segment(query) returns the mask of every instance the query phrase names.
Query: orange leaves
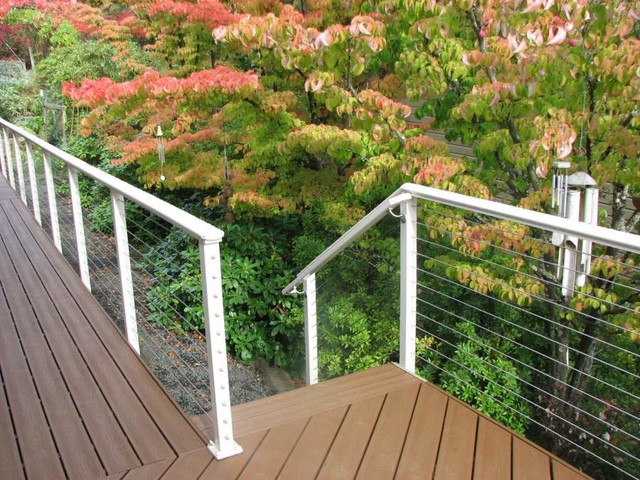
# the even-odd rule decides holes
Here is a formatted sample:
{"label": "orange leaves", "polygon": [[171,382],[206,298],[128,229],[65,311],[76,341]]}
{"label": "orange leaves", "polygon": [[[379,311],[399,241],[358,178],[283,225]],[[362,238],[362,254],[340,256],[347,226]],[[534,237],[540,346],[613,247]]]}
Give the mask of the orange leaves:
{"label": "orange leaves", "polygon": [[210,30],[212,30],[222,25],[226,25],[238,20],[239,16],[230,12],[219,0],[198,0],[195,2],[185,2],[170,0],[155,0],[147,4],[146,12],[152,17],[165,13],[172,16],[185,18],[188,22],[201,24]]}
{"label": "orange leaves", "polygon": [[438,186],[451,179],[456,175],[464,170],[464,165],[461,160],[443,156],[436,155],[430,157],[426,160],[412,159],[406,163],[404,168],[406,173],[417,170],[413,180],[416,183],[429,186]]}
{"label": "orange leaves", "polygon": [[164,76],[153,70],[146,72],[134,80],[127,82],[117,83],[107,78],[96,80],[86,80],[78,87],[69,83],[63,84],[63,93],[77,104],[93,108],[102,105],[124,101],[138,95],[154,98],[182,96],[187,92],[192,92],[204,94],[215,91],[228,95],[250,92],[260,89],[258,76],[251,72],[241,72],[226,66],[220,66],[210,70],[199,71],[184,79],[180,79],[169,76]]}
{"label": "orange leaves", "polygon": [[576,132],[570,124],[563,120],[563,112],[559,111],[556,118],[537,117],[534,122],[539,132],[542,132],[542,137],[540,141],[532,142],[530,148],[532,155],[539,144],[545,150],[554,152],[556,157],[560,159],[565,158],[571,154],[573,145],[577,137]]}

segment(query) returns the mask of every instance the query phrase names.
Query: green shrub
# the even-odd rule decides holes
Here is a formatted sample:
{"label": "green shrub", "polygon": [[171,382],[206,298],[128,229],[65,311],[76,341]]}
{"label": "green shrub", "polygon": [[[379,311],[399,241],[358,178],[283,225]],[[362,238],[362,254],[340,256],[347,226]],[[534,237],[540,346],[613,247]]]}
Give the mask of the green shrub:
{"label": "green shrub", "polygon": [[373,316],[371,312],[360,310],[353,305],[352,299],[344,297],[326,309],[319,327],[319,363],[322,377],[327,378],[336,377],[382,364],[387,363],[398,348],[398,335],[397,318],[378,319]]}
{"label": "green shrub", "polygon": [[479,336],[471,322],[460,322],[456,326],[468,340],[458,343],[453,358],[444,364],[441,380],[442,388],[494,419],[499,421],[518,433],[524,434],[532,412],[531,407],[526,401],[519,380],[522,374],[510,359],[490,347],[489,343]]}
{"label": "green shrub", "polygon": [[[222,244],[222,263],[223,297],[228,341],[232,350],[239,359],[248,362],[260,356],[281,366],[294,367],[300,358],[302,344],[300,340],[302,316],[298,307],[299,300],[281,295],[280,291],[293,275],[293,271],[287,265],[283,252],[286,239],[275,229],[270,229],[254,224],[232,224],[225,228],[226,234]],[[146,256],[149,267],[154,276],[153,284],[147,296],[147,306],[151,313],[150,320],[179,330],[204,329],[200,288],[200,268],[198,247],[182,232],[176,230],[171,232],[159,246],[151,250]]]}

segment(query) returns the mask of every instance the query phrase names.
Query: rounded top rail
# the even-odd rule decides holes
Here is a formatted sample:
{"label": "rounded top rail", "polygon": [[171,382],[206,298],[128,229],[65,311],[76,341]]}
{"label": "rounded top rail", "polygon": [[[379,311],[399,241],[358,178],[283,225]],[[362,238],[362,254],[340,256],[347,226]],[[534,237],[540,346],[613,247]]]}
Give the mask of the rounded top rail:
{"label": "rounded top rail", "polygon": [[282,290],[283,295],[290,294],[308,276],[316,272],[334,258],[359,237],[388,214],[389,210],[402,202],[415,198],[431,201],[472,212],[521,223],[525,225],[571,236],[576,236],[606,246],[640,254],[640,235],[615,230],[599,226],[590,225],[549,214],[457,193],[411,183],[405,183],[319,255]]}
{"label": "rounded top rail", "polygon": [[0,118],[0,125],[29,142],[39,147],[45,153],[51,155],[110,189],[119,193],[131,201],[143,207],[200,240],[219,242],[224,237],[224,232],[218,228],[182,210],[177,207],[115,177],[81,160],[46,142],[40,138]]}

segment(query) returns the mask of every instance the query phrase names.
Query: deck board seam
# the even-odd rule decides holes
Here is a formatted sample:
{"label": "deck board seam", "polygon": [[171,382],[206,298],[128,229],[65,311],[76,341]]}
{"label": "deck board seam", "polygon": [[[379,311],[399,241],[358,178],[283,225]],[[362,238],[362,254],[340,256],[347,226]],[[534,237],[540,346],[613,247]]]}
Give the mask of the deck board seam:
{"label": "deck board seam", "polygon": [[262,445],[272,429],[270,428],[265,430],[263,435],[260,441],[252,453],[245,463],[245,464],[238,474],[237,473],[236,479],[240,478],[251,463],[251,462],[256,455],[259,450],[261,449]]}
{"label": "deck board seam", "polygon": [[480,421],[481,416],[475,416],[475,433],[474,437],[473,456],[473,461],[471,464],[471,479],[475,479],[476,465],[477,456],[478,448],[478,441]]}
{"label": "deck board seam", "polygon": [[433,466],[433,470],[431,474],[431,478],[435,479],[436,472],[438,471],[438,466],[440,455],[440,451],[442,446],[444,434],[445,430],[444,427],[449,409],[451,399],[448,396],[445,407],[442,424],[440,429],[440,433],[438,443],[437,451],[434,464]]}
{"label": "deck board seam", "polygon": [[379,408],[377,416],[369,435],[366,446],[363,451],[362,455],[358,464],[358,467],[355,472],[354,478],[357,478],[360,471],[367,452],[369,448],[380,419],[382,412],[390,394],[387,392]]}
{"label": "deck board seam", "polygon": [[[2,372],[2,367],[0,364],[0,380],[2,383],[2,387],[3,391],[8,414],[8,417],[11,422],[12,430],[12,436],[16,445],[16,451],[20,460],[23,478],[26,478],[26,465],[23,457],[23,453],[19,446],[18,436],[17,431],[15,420],[13,416],[11,407],[8,398],[8,392],[4,380],[4,376]],[[0,282],[0,293],[4,296],[4,290]]]}
{"label": "deck board seam", "polygon": [[[331,451],[346,420],[353,405],[348,405],[344,413],[341,421],[333,436],[333,439],[324,453],[322,461],[313,479],[317,479],[322,469],[322,465],[325,463],[330,451]],[[337,408],[343,408],[342,406]]]}
{"label": "deck board seam", "polygon": [[300,441],[304,433],[307,429],[313,417],[309,416],[306,420],[304,428],[300,432],[297,437],[295,442],[294,442],[292,447],[283,462],[279,469],[276,475],[277,479],[281,474],[294,451],[297,445]]}
{"label": "deck board seam", "polygon": [[419,396],[422,389],[422,384],[420,384],[418,390],[417,388],[415,399],[414,399],[412,411],[404,436],[403,444],[400,450],[397,461],[394,471],[393,478],[396,479],[397,475],[406,445],[409,433],[414,420],[414,417],[418,403]]}

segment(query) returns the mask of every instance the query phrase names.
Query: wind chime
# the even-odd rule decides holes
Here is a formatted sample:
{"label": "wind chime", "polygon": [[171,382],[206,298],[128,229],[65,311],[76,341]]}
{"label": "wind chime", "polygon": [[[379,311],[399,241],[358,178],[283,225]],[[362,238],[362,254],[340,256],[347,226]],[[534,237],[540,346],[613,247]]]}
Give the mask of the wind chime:
{"label": "wind chime", "polygon": [[160,166],[161,170],[160,181],[163,182],[165,181],[164,169],[165,159],[165,146],[164,141],[163,132],[159,124],[156,131],[157,149]]}
{"label": "wind chime", "polygon": [[[553,175],[552,208],[557,208],[559,216],[570,220],[583,222],[589,225],[598,225],[599,190],[597,184],[593,178],[584,172],[579,172],[568,175],[570,162],[553,162]],[[557,276],[562,279],[562,295],[566,297],[573,296],[574,288],[584,286],[587,277],[590,273],[592,242],[575,236],[562,234],[555,232],[552,237],[552,243],[560,247],[559,251]]]}

